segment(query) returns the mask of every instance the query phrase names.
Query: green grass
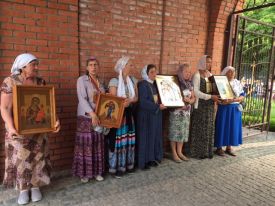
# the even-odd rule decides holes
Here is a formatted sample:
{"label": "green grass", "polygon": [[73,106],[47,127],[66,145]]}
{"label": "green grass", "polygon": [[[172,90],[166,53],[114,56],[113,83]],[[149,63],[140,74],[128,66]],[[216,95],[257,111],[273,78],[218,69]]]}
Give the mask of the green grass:
{"label": "green grass", "polygon": [[270,118],[270,129],[269,130],[273,132],[275,132],[275,101],[272,101],[271,111]]}

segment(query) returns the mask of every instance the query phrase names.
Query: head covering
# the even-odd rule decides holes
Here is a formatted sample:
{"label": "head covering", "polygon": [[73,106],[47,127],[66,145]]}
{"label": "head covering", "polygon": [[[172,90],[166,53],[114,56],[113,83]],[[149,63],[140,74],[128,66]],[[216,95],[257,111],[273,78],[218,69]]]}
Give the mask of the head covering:
{"label": "head covering", "polygon": [[228,67],[225,67],[221,73],[221,75],[226,75],[227,72],[231,70],[231,71],[235,71],[235,68],[231,66],[226,66]]}
{"label": "head covering", "polygon": [[27,66],[31,61],[36,60],[38,59],[33,55],[28,53],[24,53],[19,55],[18,55],[15,60],[12,66],[11,71],[12,74],[20,74],[20,70],[24,68],[23,67]]}
{"label": "head covering", "polygon": [[128,56],[122,56],[117,62],[115,66],[114,70],[118,73],[123,70],[130,59],[130,57]]}
{"label": "head covering", "polygon": [[97,58],[94,56],[90,56],[87,60],[87,62],[90,61],[97,61]]}
{"label": "head covering", "polygon": [[153,83],[155,81],[152,81],[149,77],[147,73],[148,65],[145,65],[142,70],[141,73],[142,78],[150,83]]}
{"label": "head covering", "polygon": [[[126,56],[122,56],[117,62],[115,66],[114,70],[119,73],[118,84],[117,92],[117,96],[122,97],[127,97],[125,88],[125,84],[123,78],[122,72],[125,67],[130,59],[130,57]],[[129,98],[134,98],[135,96],[135,91],[134,86],[135,88],[133,81],[129,78],[131,77],[127,76],[126,79],[127,86],[129,94]]]}
{"label": "head covering", "polygon": [[179,66],[177,73],[178,78],[182,89],[187,89],[191,90],[193,87],[193,85],[191,79],[190,80],[186,80],[183,78],[183,74],[182,74],[184,70],[188,67],[190,66],[187,64],[182,64],[180,65]]}
{"label": "head covering", "polygon": [[[244,93],[243,87],[239,80],[238,80],[234,78],[235,79],[233,79],[230,81],[229,82],[235,95],[235,96],[239,97],[242,93]],[[226,75],[227,72],[231,70],[231,71],[235,71],[235,68],[231,66],[228,66],[224,68],[221,74],[222,75]]]}
{"label": "head covering", "polygon": [[197,65],[197,69],[200,70],[206,70],[207,69],[206,66],[206,61],[207,55],[205,55],[201,57]]}

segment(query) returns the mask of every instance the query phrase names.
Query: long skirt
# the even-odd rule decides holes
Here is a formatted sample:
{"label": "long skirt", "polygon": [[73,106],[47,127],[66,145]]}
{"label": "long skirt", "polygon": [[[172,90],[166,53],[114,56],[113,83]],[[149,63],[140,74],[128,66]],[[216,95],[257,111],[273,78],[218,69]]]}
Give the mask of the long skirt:
{"label": "long skirt", "polygon": [[227,105],[219,105],[216,117],[215,141],[214,144],[215,147],[219,148],[223,146],[237,146],[242,143],[242,114],[240,110],[239,112],[238,106],[239,108],[239,104],[231,104]]}
{"label": "long skirt", "polygon": [[211,157],[213,154],[213,145],[215,128],[214,121],[214,105],[212,100],[201,100],[200,98],[198,108],[193,110],[191,118],[191,146],[190,150],[192,158],[193,157],[199,158],[206,157]]}
{"label": "long skirt", "polygon": [[4,187],[14,187],[20,190],[30,189],[32,187],[39,187],[50,184],[50,173],[51,167],[48,149],[48,138],[46,133],[32,135],[20,136],[20,138],[15,138],[11,137],[7,132],[5,138],[5,153],[6,157],[5,162],[5,171],[3,183]]}
{"label": "long skirt", "polygon": [[135,129],[133,117],[132,113],[131,108],[126,108],[124,112],[124,114],[121,127],[117,129],[111,129],[111,130],[108,136],[109,144],[109,172],[113,174],[117,172],[118,171],[122,172],[126,172],[126,170],[131,170],[134,168],[135,152]]}
{"label": "long skirt", "polygon": [[74,156],[72,170],[73,175],[82,178],[93,178],[99,175],[103,175],[105,167],[104,165],[105,161],[104,146],[104,135],[94,131],[91,128],[91,119],[80,115],[77,119],[77,129],[75,141]]}

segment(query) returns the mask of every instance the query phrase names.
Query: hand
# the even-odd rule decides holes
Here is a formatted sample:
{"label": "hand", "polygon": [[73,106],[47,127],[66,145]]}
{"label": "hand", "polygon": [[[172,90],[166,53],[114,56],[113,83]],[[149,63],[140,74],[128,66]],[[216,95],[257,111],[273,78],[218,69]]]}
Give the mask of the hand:
{"label": "hand", "polygon": [[184,102],[189,103],[191,102],[191,99],[188,97],[184,97]]}
{"label": "hand", "polygon": [[95,112],[91,112],[90,115],[92,119],[92,124],[93,126],[97,126],[101,123],[100,122]]}
{"label": "hand", "polygon": [[58,118],[55,124],[55,131],[52,132],[57,133],[59,132],[61,127],[60,122],[60,121]]}
{"label": "hand", "polygon": [[125,98],[124,105],[125,108],[129,106],[131,102],[131,101],[128,97],[126,100]]}
{"label": "hand", "polygon": [[161,111],[162,110],[163,110],[167,108],[168,107],[166,107],[162,104],[159,105]]}
{"label": "hand", "polygon": [[10,135],[10,136],[14,137],[19,136],[19,135],[15,128],[13,127],[8,130]]}
{"label": "hand", "polygon": [[219,98],[219,96],[217,95],[211,95],[211,99],[216,102],[218,102]]}

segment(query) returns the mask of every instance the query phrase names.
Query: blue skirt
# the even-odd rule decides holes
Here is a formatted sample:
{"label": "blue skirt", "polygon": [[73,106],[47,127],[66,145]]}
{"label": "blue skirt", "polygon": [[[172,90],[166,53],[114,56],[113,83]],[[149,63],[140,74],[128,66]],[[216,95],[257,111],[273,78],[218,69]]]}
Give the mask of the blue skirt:
{"label": "blue skirt", "polygon": [[238,105],[240,104],[230,104],[228,105],[218,105],[218,109],[216,117],[215,139],[214,144],[215,147],[230,146],[237,146],[242,143],[242,114],[240,110],[239,112]]}

